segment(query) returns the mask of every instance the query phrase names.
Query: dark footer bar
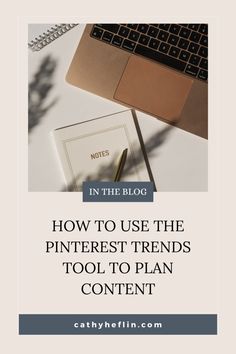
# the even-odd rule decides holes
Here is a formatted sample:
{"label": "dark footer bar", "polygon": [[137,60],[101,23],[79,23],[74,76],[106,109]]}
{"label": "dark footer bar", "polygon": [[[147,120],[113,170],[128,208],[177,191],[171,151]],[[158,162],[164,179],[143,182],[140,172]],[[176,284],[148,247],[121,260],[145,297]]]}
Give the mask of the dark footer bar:
{"label": "dark footer bar", "polygon": [[19,314],[19,334],[24,335],[217,335],[217,314],[134,314],[126,315],[112,314]]}

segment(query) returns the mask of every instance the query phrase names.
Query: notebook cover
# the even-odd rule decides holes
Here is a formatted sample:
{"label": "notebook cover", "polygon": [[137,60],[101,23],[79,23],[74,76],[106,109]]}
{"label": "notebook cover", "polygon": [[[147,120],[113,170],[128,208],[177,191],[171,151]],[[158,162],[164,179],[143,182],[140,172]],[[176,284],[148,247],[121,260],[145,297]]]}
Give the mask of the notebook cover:
{"label": "notebook cover", "polygon": [[77,191],[81,191],[83,181],[114,181],[115,176],[118,168],[120,159],[124,150],[128,149],[127,157],[121,177],[121,181],[150,181],[149,173],[145,161],[143,148],[140,135],[137,131],[137,120],[130,109],[115,114],[94,119],[73,125],[57,129],[53,132],[59,158],[64,174],[68,190]]}

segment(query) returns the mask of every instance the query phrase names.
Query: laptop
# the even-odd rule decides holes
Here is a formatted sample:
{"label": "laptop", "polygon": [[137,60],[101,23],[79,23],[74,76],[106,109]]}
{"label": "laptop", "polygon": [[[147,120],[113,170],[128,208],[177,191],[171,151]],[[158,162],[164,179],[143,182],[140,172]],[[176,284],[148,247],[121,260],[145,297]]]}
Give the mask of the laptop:
{"label": "laptop", "polygon": [[208,99],[207,87],[208,79],[208,25],[204,23],[194,24],[145,24],[90,24],[86,26],[66,76],[67,82],[77,87],[131,108],[138,110],[198,136],[207,139],[208,135],[208,111],[207,107]]}

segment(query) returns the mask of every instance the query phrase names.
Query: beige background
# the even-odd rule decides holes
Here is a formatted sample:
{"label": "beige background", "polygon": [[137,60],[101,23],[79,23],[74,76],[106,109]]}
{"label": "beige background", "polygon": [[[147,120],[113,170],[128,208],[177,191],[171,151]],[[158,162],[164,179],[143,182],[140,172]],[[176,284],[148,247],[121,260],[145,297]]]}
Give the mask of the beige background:
{"label": "beige background", "polygon": [[[156,196],[155,204],[150,203],[146,205],[135,203],[130,207],[127,203],[111,206],[107,203],[102,204],[90,203],[80,205],[81,201],[77,194],[45,193],[30,193],[21,197],[20,228],[20,284],[19,309],[20,313],[167,313],[218,313],[216,279],[217,268],[216,253],[219,224],[215,220],[216,210],[212,209],[212,201],[217,202],[212,193],[198,193],[186,194],[180,197],[178,193],[173,195],[164,193]],[[45,254],[45,240],[63,240],[181,240],[191,240],[192,250],[190,254],[135,254],[129,253],[119,254]],[[145,233],[122,233],[118,229],[111,233],[107,232],[97,233],[95,228],[91,223],[91,231],[78,233],[74,232],[57,234],[51,232],[51,219],[62,219],[66,220],[85,219],[105,219],[117,220],[122,219],[171,219],[176,218],[185,220],[185,233],[156,233],[152,231]],[[65,275],[61,263],[64,261],[87,261],[101,262],[105,265],[110,261],[127,261],[132,265],[134,261],[140,261],[153,263],[157,261],[174,261],[174,275],[134,275],[132,271],[126,275],[74,275]],[[157,282],[153,296],[85,296],[80,293],[81,284],[88,281],[94,282]],[[48,201],[45,209],[45,200]]]}
{"label": "beige background", "polygon": [[[127,19],[143,22],[155,15],[155,20],[174,21],[192,21],[193,8],[196,8],[195,19],[205,20],[203,13],[216,24],[212,36],[214,45],[212,51],[210,97],[210,139],[209,154],[210,166],[209,183],[210,191],[208,195],[199,193],[195,196],[189,193],[164,193],[159,195],[155,217],[160,206],[162,214],[173,204],[175,217],[186,212],[195,227],[191,210],[192,202],[199,210],[206,204],[210,220],[216,223],[213,231],[217,228],[215,239],[220,235],[216,268],[221,284],[217,292],[220,296],[219,308],[220,326],[220,333],[217,337],[179,336],[109,336],[80,337],[34,336],[17,337],[17,315],[19,308],[16,304],[17,283],[16,278],[16,270],[19,264],[16,252],[16,233],[20,226],[24,226],[24,218],[16,221],[16,177],[19,182],[19,174],[17,174],[16,151],[21,147],[20,156],[25,158],[21,163],[21,179],[18,185],[24,203],[27,203],[29,198],[33,198],[34,206],[44,211],[46,205],[56,202],[57,198],[62,198],[57,194],[27,194],[27,170],[26,104],[27,96],[26,71],[21,72],[21,83],[17,84],[19,71],[17,75],[16,63],[19,59],[15,34],[20,32],[15,20],[17,16],[33,16],[36,5],[32,3],[22,2],[17,6],[8,2],[8,11],[2,20],[4,34],[8,37],[1,57],[3,61],[4,99],[2,103],[3,108],[2,121],[4,122],[2,138],[1,156],[6,165],[2,170],[2,180],[4,216],[2,220],[2,238],[4,243],[2,249],[2,310],[5,316],[1,316],[3,341],[0,342],[4,352],[15,353],[41,353],[42,351],[60,353],[77,351],[89,353],[98,352],[108,353],[133,352],[141,353],[145,350],[156,353],[158,349],[165,353],[189,353],[210,352],[215,353],[234,352],[234,324],[232,316],[235,308],[234,301],[234,278],[232,270],[234,267],[233,238],[234,203],[230,202],[235,190],[234,146],[235,136],[234,99],[234,85],[228,86],[234,64],[234,58],[228,58],[228,64],[226,68],[221,67],[224,54],[222,46],[223,34],[222,25],[226,25],[227,31],[233,32],[233,9],[227,1],[219,8],[215,1],[198,1],[198,8],[190,6],[189,1],[174,3],[165,3],[161,6],[155,1],[151,2],[151,7],[145,11],[138,3],[124,2],[120,1],[116,4],[107,3],[105,7],[107,15],[112,20],[124,19],[124,10],[128,5]],[[101,14],[101,22],[107,18],[102,13],[101,1],[91,14],[91,3],[84,3],[82,7],[76,0],[75,7],[61,4],[56,12],[64,15],[68,21],[75,22],[70,14],[78,13],[83,21],[96,21]],[[54,4],[41,1],[36,13],[44,17],[38,18],[39,22],[45,21],[45,8],[48,14],[55,14]],[[63,199],[67,197],[73,213],[85,213],[87,207],[73,197],[64,194]],[[21,135],[20,142],[16,137],[16,120]],[[18,85],[18,105],[13,104],[15,100],[16,86]],[[65,22],[65,18],[57,18],[54,22]],[[200,237],[205,238],[210,234],[202,233]],[[31,213],[26,224],[30,226]],[[212,256],[211,248],[207,253]],[[98,210],[94,204],[94,213]],[[231,42],[228,36],[227,45]],[[25,67],[24,61],[19,64]],[[37,235],[27,235],[33,238]],[[182,8],[185,9],[183,18]],[[170,8],[174,11],[170,15]],[[61,217],[68,217],[64,213]]]}

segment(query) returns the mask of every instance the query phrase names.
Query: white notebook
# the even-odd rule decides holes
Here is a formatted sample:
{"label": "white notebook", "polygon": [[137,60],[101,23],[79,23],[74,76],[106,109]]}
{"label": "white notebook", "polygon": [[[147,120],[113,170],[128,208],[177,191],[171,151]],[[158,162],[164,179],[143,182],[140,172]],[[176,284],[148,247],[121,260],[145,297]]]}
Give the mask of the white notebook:
{"label": "white notebook", "polygon": [[126,158],[120,181],[150,181],[149,173],[146,163],[146,158],[141,135],[136,118],[131,110],[127,110],[115,114],[98,118],[88,121],[57,129],[53,133],[60,161],[67,186],[67,190],[72,191],[81,191],[83,181],[114,181],[122,154],[127,148],[127,158]]}

